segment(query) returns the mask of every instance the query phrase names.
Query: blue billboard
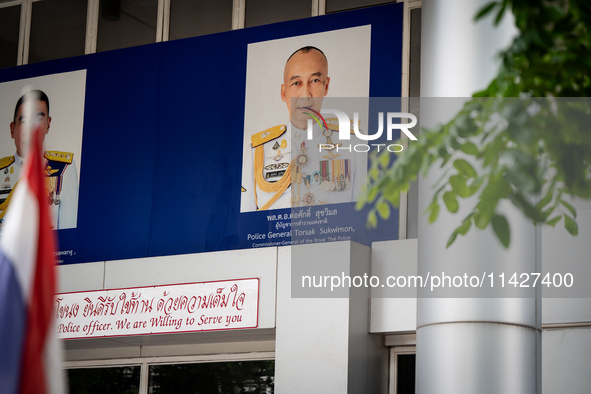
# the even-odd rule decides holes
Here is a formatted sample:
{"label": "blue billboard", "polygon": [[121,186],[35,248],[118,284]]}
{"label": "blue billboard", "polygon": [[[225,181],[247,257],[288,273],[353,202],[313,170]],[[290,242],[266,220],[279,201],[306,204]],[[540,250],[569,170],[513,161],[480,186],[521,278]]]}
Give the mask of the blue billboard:
{"label": "blue billboard", "polygon": [[[318,242],[345,239],[366,243],[398,237],[398,212],[371,231],[346,231],[353,225],[365,229],[366,211],[356,211],[354,200],[362,179],[353,180],[354,163],[345,152],[323,151],[318,165],[304,166],[318,144],[302,144],[290,138],[290,97],[285,85],[287,59],[300,48],[308,46],[321,49],[328,65],[328,79],[324,80],[325,97],[400,97],[402,73],[402,3],[323,16],[29,65],[0,70],[0,122],[5,127],[0,138],[0,167],[4,166],[5,195],[0,194],[0,203],[5,200],[16,177],[10,170],[20,158],[13,131],[16,100],[30,88],[47,92],[50,122],[46,137],[46,170],[55,175],[51,180],[54,210],[68,210],[64,192],[78,181],[74,221],[55,222],[59,240],[58,261],[64,264],[205,252],[290,244],[295,238],[293,220],[304,226],[317,226],[313,234]],[[332,141],[328,125],[321,133],[322,145]],[[280,187],[280,180],[292,172],[293,180]],[[266,180],[255,180],[261,167]],[[331,191],[347,199],[330,199]],[[297,157],[300,164],[289,165]]]}

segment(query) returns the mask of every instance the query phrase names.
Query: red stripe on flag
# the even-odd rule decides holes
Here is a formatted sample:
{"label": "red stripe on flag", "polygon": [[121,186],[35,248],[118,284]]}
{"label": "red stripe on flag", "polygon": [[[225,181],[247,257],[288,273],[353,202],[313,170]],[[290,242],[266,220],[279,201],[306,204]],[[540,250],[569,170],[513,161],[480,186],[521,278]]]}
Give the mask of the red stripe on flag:
{"label": "red stripe on flag", "polygon": [[20,393],[48,393],[44,363],[44,356],[49,327],[53,311],[53,300],[55,292],[55,262],[54,258],[55,242],[51,225],[49,208],[47,202],[45,180],[42,171],[41,155],[42,151],[39,135],[42,131],[38,128],[32,133],[32,146],[27,156],[28,164],[24,170],[24,176],[34,194],[39,210],[39,232],[37,250],[37,256],[32,293],[29,304],[26,332],[21,368]]}

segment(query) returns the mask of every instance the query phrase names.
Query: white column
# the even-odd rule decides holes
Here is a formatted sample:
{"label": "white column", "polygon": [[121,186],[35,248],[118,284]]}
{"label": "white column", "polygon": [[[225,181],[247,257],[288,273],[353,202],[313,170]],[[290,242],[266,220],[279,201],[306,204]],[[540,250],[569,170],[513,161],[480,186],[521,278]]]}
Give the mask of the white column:
{"label": "white column", "polygon": [[[540,323],[539,304],[535,299],[487,298],[422,298],[417,301],[417,393],[535,393],[540,391],[539,379]],[[423,0],[422,7],[421,97],[468,97],[476,91],[486,87],[496,73],[499,62],[495,55],[509,44],[516,31],[509,13],[498,28],[493,28],[491,17],[474,24],[473,15],[490,0]],[[423,213],[431,200],[433,187],[441,173],[435,168],[420,180],[418,243],[419,273],[437,273],[468,268],[480,272],[490,272],[492,268],[509,267],[518,272],[536,272],[538,238],[535,227],[508,204],[501,207],[507,215],[511,228],[511,247],[507,250],[498,242],[491,228],[483,231],[473,227],[465,237],[460,236],[448,250],[445,246],[450,235],[467,214],[474,202],[462,203],[459,213],[451,214],[442,209],[436,222],[431,226]],[[435,108],[421,107],[422,118],[432,115]],[[439,118],[439,122],[450,120]]]}

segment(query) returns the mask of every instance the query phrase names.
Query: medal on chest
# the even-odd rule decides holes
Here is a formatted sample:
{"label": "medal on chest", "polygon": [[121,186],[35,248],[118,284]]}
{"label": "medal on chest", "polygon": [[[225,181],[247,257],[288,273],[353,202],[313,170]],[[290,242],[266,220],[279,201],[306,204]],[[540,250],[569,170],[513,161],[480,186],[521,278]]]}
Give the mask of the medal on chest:
{"label": "medal on chest", "polygon": [[[301,201],[300,196],[300,188],[303,180],[306,187],[309,188],[309,175],[303,172],[303,167],[306,167],[308,164],[308,156],[306,150],[306,146],[305,141],[300,144],[299,152],[293,162],[294,166],[294,170],[292,173],[292,184],[296,185],[292,189],[291,203],[292,207],[300,206]],[[309,198],[302,201],[305,203],[311,199]],[[305,205],[311,205],[310,203]]]}
{"label": "medal on chest", "polygon": [[320,187],[323,192],[338,192],[350,189],[351,176],[350,159],[337,159],[335,160],[324,160],[320,161],[320,174],[322,181]]}
{"label": "medal on chest", "polygon": [[51,161],[47,161],[45,168],[45,176],[47,192],[47,200],[49,205],[59,205],[61,201],[60,195],[62,190],[63,178],[63,174],[65,169],[67,165],[64,165],[64,163],[56,163]]}

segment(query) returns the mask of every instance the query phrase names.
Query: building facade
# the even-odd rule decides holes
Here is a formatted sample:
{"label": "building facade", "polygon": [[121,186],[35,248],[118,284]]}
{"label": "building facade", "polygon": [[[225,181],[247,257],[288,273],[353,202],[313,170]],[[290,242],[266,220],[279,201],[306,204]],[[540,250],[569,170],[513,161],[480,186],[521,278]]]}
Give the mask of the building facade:
{"label": "building facade", "polygon": [[[342,286],[340,292],[328,291],[334,277],[409,277],[468,264],[486,272],[486,262],[514,262],[521,272],[575,272],[574,281],[585,281],[590,250],[591,204],[587,201],[571,201],[578,212],[579,235],[573,238],[564,229],[535,227],[510,210],[512,232],[517,235],[510,250],[503,250],[492,236],[475,230],[449,250],[444,246],[458,216],[444,216],[431,226],[423,213],[429,202],[433,174],[421,178],[401,200],[400,208],[373,233],[301,244],[291,231],[284,244],[275,243],[307,208],[226,214],[240,202],[228,190],[242,181],[232,162],[242,163],[244,122],[263,132],[257,120],[276,108],[265,102],[254,120],[248,120],[249,102],[258,101],[257,72],[249,83],[249,54],[268,42],[273,51],[289,51],[292,37],[328,44],[329,69],[347,71],[360,52],[341,51],[346,62],[332,61],[330,32],[350,31],[355,39],[369,25],[368,63],[367,96],[448,98],[467,97],[487,84],[496,71],[496,53],[516,35],[509,18],[495,29],[471,18],[486,2],[407,1],[396,4],[374,1],[300,0],[287,3],[257,0],[202,2],[167,0],[139,1],[48,1],[17,0],[1,2],[2,40],[0,82],[10,88],[2,93],[11,118],[21,80],[46,87],[64,102],[51,112],[53,125],[85,129],[76,147],[67,137],[52,137],[51,146],[67,145],[78,164],[80,191],[77,229],[59,230],[59,292],[69,301],[91,320],[81,323],[81,336],[62,326],[65,362],[73,392],[93,392],[90,387],[142,393],[175,392],[461,393],[480,392],[583,393],[591,391],[591,303],[584,297],[423,298],[411,285],[408,293],[385,292],[366,284]],[[180,296],[222,294],[233,285],[245,290],[248,308],[237,323],[231,321],[236,312],[220,314],[220,326],[212,325],[214,307],[193,314],[198,323],[185,330],[174,314],[144,315],[127,333],[118,311],[112,322],[106,311],[89,312],[90,299],[154,292],[153,299],[163,299],[162,312],[169,292],[180,291]],[[72,105],[66,98],[83,99],[82,117],[74,126],[57,121]],[[426,107],[412,100],[398,102],[400,112],[424,113]],[[332,279],[321,286],[304,286],[305,275]],[[349,91],[333,75],[330,88],[346,98]],[[159,323],[163,330],[141,328],[141,322],[171,316]],[[80,87],[77,98],[59,89],[60,83]],[[42,81],[36,79],[55,74],[75,79]],[[353,211],[334,204],[341,218]],[[103,326],[109,322],[118,329],[111,333]],[[204,212],[204,200],[217,211]],[[323,207],[311,210],[321,220]],[[2,146],[2,157],[13,151]],[[188,283],[198,290],[183,290]],[[223,107],[243,112],[224,112]]]}

